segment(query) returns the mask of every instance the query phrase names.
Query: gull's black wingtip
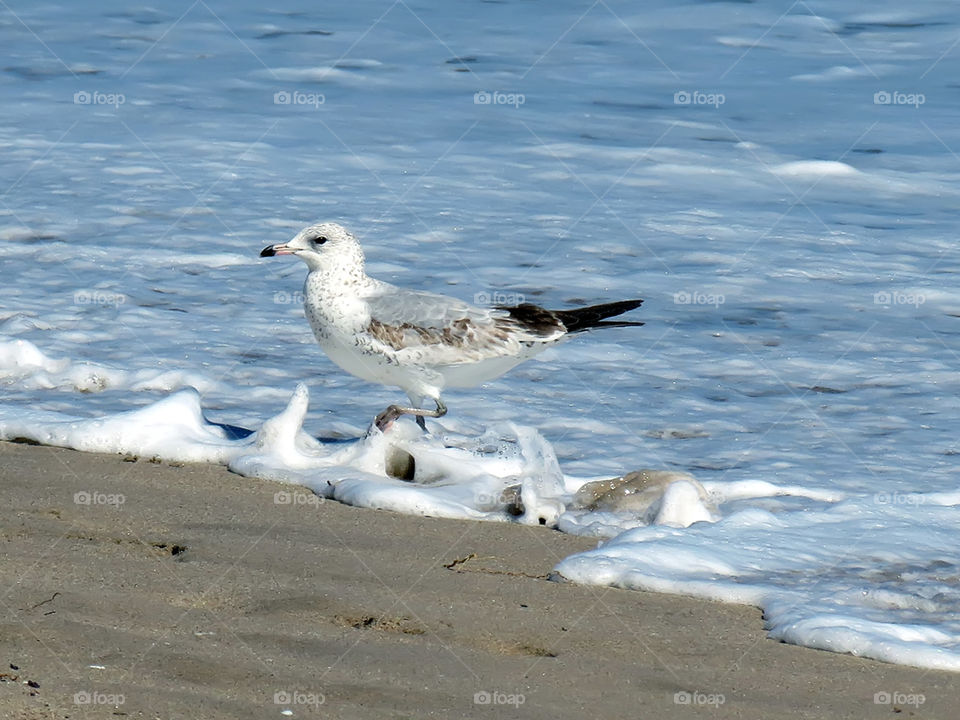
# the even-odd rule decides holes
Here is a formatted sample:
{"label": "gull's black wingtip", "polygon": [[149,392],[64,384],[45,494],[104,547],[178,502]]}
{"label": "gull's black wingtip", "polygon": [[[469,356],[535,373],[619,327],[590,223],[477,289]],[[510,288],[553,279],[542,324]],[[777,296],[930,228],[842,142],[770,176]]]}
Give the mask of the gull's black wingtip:
{"label": "gull's black wingtip", "polygon": [[641,306],[643,299],[631,299],[570,310],[552,311],[562,322],[568,333],[579,332],[600,327],[623,327],[640,326],[645,323],[630,321],[613,321],[603,322],[608,318],[617,316]]}

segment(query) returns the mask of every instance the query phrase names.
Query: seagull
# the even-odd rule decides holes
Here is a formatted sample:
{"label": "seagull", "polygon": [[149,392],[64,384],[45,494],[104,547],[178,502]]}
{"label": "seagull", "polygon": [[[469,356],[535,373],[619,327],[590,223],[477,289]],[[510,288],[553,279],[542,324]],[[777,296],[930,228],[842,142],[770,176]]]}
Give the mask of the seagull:
{"label": "seagull", "polygon": [[[324,222],[304,228],[289,242],[271,245],[261,250],[260,257],[295,255],[306,263],[308,271],[304,287],[306,317],[321,348],[336,365],[363,380],[403,389],[410,400],[410,406],[391,405],[374,419],[377,428],[385,432],[401,415],[414,415],[420,428],[426,431],[425,417],[440,418],[448,411],[440,396],[446,387],[473,387],[503,375],[517,365],[571,335],[596,328],[640,326],[642,322],[606,320],[641,306],[642,300],[634,299],[566,310],[548,310],[526,302],[513,306],[479,307],[449,296],[401,288],[366,275],[364,254],[358,239],[338,223]],[[435,410],[424,406],[428,400],[435,404]]]}

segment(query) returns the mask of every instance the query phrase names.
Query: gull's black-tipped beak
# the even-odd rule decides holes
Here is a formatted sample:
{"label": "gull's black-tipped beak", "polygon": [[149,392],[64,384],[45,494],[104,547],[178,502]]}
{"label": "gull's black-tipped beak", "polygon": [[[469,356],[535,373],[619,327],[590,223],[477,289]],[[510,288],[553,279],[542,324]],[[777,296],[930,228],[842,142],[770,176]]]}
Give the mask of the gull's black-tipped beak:
{"label": "gull's black-tipped beak", "polygon": [[265,247],[260,253],[260,257],[271,257],[283,255],[289,255],[294,253],[294,250],[290,249],[288,245],[283,243]]}

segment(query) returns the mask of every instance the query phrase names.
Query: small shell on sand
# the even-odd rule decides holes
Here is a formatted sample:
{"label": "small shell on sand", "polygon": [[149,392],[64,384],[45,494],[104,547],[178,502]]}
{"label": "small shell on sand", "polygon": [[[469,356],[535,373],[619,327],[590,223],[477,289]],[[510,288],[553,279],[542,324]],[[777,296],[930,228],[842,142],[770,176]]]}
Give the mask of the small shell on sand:
{"label": "small shell on sand", "polygon": [[[697,521],[715,519],[715,508],[705,489],[692,475],[683,472],[645,469],[632,472],[613,479],[589,482],[579,488],[571,507],[595,511],[627,512],[645,516],[648,522],[685,526]],[[673,502],[665,503],[664,499],[670,488]]]}
{"label": "small shell on sand", "polygon": [[386,474],[391,477],[403,480],[413,481],[416,473],[416,463],[414,458],[410,453],[403,449],[391,444],[386,448],[384,469]]}

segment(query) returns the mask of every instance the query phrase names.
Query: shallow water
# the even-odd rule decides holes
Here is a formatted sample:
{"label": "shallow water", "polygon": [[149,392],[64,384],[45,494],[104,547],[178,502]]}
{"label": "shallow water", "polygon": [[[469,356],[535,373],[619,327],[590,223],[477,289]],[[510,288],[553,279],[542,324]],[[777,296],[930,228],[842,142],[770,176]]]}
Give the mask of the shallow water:
{"label": "shallow water", "polygon": [[[362,237],[371,274],[399,284],[478,300],[526,300],[554,307],[640,296],[646,326],[578,337],[480,389],[448,392],[447,440],[468,445],[489,430],[524,459],[519,466],[489,468],[483,481],[446,472],[449,513],[477,516],[481,495],[525,478],[528,504],[564,529],[607,537],[638,524],[636,516],[584,516],[566,505],[580,482],[646,467],[687,471],[717,496],[719,523],[633,529],[598,551],[566,560],[557,569],[578,581],[650,588],[762,604],[774,635],[789,641],[924,666],[960,668],[960,629],[955,618],[958,386],[956,344],[960,299],[955,231],[960,144],[955,17],[939,4],[833,3],[599,5],[494,3],[442,7],[365,3],[275,12],[247,2],[133,9],[109,1],[94,12],[71,5],[14,3],[0,27],[6,62],[0,76],[0,264],[0,434],[41,434],[63,418],[99,418],[147,406],[182,388],[196,387],[208,420],[255,431],[285,407],[299,381],[312,391],[303,429],[312,437],[360,439],[374,415],[401,394],[344,375],[321,355],[301,314],[302,265],[257,257],[258,251],[317,219],[339,220]],[[376,466],[346,500],[439,513],[400,494],[376,492]],[[291,456],[275,452],[269,465],[280,477]],[[718,543],[729,549],[720,568],[712,560]],[[445,457],[446,449],[420,448],[424,458]],[[312,484],[302,469],[285,477]]]}

